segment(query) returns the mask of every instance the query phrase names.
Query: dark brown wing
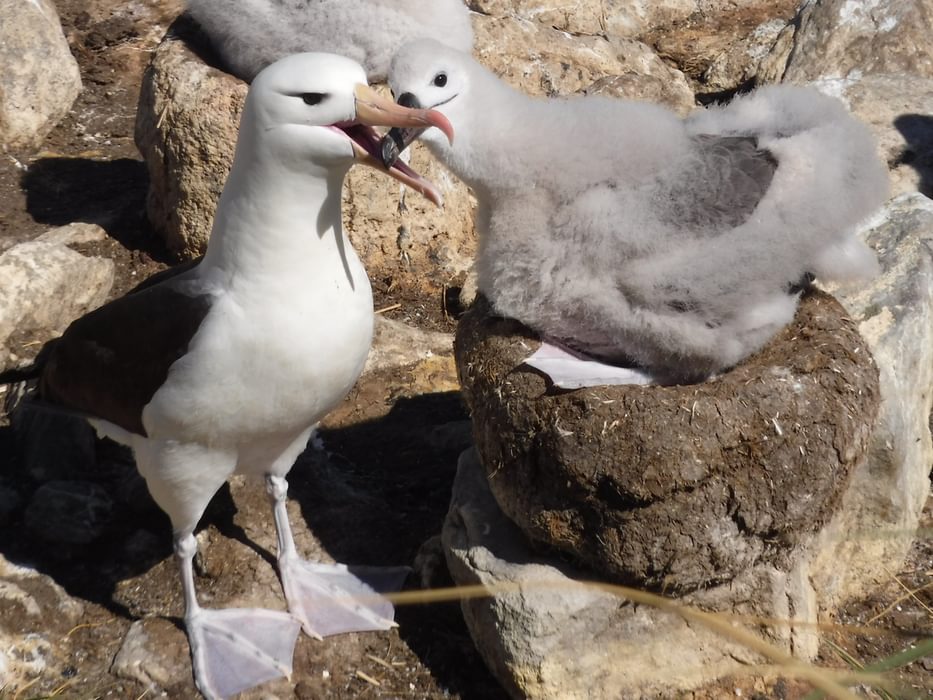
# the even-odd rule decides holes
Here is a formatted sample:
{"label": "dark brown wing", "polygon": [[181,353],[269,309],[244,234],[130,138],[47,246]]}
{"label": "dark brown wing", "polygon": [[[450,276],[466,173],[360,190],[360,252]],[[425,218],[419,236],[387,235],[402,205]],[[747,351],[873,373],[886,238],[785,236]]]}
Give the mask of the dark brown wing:
{"label": "dark brown wing", "polygon": [[771,184],[778,162],[770,151],[759,148],[757,138],[749,136],[730,136],[698,135],[693,138],[694,156],[689,168],[662,194],[661,218],[666,222],[693,230],[708,229],[712,233],[741,225],[750,217]]}
{"label": "dark brown wing", "polygon": [[190,342],[211,307],[209,295],[192,296],[179,290],[179,285],[188,278],[193,264],[159,273],[160,279],[150,285],[148,280],[124,297],[117,299],[73,322],[61,337],[49,347],[40,379],[39,394],[41,399],[109,421],[133,433],[146,435],[142,422],[142,410],[166,379],[169,367],[187,351]]}

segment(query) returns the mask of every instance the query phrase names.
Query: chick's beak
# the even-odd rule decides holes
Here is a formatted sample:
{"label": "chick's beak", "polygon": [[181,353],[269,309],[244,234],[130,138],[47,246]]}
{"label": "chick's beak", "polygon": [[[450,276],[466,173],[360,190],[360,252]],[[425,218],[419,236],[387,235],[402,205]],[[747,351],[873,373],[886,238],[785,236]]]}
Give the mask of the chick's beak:
{"label": "chick's beak", "polygon": [[359,84],[354,89],[356,112],[356,118],[352,124],[347,124],[340,127],[350,136],[355,156],[358,161],[384,172],[420,193],[438,206],[442,205],[442,197],[436,187],[401,161],[384,164],[380,151],[381,142],[370,126],[384,126],[409,129],[414,128],[421,130],[433,126],[439,128],[452,142],[454,131],[445,116],[435,110],[407,108],[383,97],[367,85]]}
{"label": "chick's beak", "polygon": [[444,133],[450,143],[453,143],[454,133],[451,124],[443,114],[435,110],[404,106],[396,103],[380,95],[367,85],[359,84],[355,89],[357,120],[362,123],[374,126],[421,128],[436,127]]}
{"label": "chick's beak", "polygon": [[[395,164],[403,151],[427,129],[423,126],[419,127],[394,127],[383,137],[380,149],[382,162],[388,168]],[[399,97],[397,103],[403,107],[415,109],[420,108],[420,103],[416,96],[408,91]],[[452,138],[448,141],[452,143]]]}

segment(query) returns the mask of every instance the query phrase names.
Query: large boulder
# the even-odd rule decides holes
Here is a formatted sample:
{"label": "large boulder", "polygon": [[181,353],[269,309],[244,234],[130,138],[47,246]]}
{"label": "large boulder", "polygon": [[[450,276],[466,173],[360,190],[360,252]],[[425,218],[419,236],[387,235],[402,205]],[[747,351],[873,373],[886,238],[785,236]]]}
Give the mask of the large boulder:
{"label": "large boulder", "polygon": [[864,337],[879,367],[881,403],[879,417],[867,460],[853,473],[851,482],[834,517],[822,531],[815,552],[813,581],[828,606],[868,594],[901,565],[915,537],[929,491],[933,452],[929,417],[933,408],[933,214],[933,201],[917,192],[894,197],[866,228],[865,239],[878,253],[882,273],[869,286],[837,290],[838,297]]}
{"label": "large boulder", "polygon": [[82,88],[79,69],[65,39],[54,3],[49,0],[20,1],[0,3],[0,64],[4,67],[0,74],[0,149],[31,149],[37,147],[45,137],[67,113]]}
{"label": "large boulder", "polygon": [[800,540],[818,530],[835,511],[852,469],[866,452],[878,404],[877,371],[866,347],[842,307],[826,294],[806,294],[794,321],[759,353],[725,374],[697,385],[648,387],[624,385],[566,392],[549,390],[545,377],[521,364],[537,341],[517,322],[496,317],[481,298],[460,321],[455,348],[463,391],[473,417],[475,445],[487,472],[490,487],[503,511],[533,540],[558,549],[614,580],[682,592],[726,581],[757,563],[780,564]]}
{"label": "large boulder", "polygon": [[73,320],[103,303],[107,298],[114,281],[114,264],[111,260],[83,255],[62,244],[54,233],[50,238],[20,243],[0,254],[0,365],[0,369],[18,363],[19,357],[10,349],[17,334],[31,333],[43,341],[61,333]]}
{"label": "large boulder", "polygon": [[803,82],[828,78],[856,78],[866,74],[887,73],[905,73],[933,78],[933,44],[930,40],[930,31],[933,26],[933,0],[874,0],[870,2],[851,2],[847,0],[808,0],[802,7],[783,79],[792,82]]}
{"label": "large boulder", "polygon": [[484,586],[492,595],[461,601],[465,623],[488,666],[513,698],[527,700],[586,700],[590,698],[624,698],[628,700],[685,697],[684,691],[768,661],[737,639],[720,633],[689,613],[698,609],[723,613],[709,617],[728,627],[740,621],[761,620],[755,632],[779,654],[791,652],[801,658],[813,658],[818,648],[816,596],[807,579],[806,549],[799,551],[793,567],[779,568],[764,564],[749,568],[727,583],[702,589],[657,606],[657,598],[624,590],[593,581],[593,573],[534,546],[500,510],[489,489],[484,469],[472,450],[462,453],[442,537],[449,572],[458,586]]}
{"label": "large boulder", "polygon": [[576,93],[596,93],[660,102],[684,115],[694,106],[694,95],[684,75],[668,65],[647,45],[634,39],[610,35],[571,35],[541,22],[519,21],[509,16],[482,16],[475,19],[476,44],[474,52],[478,60],[511,85],[531,95],[548,96],[564,96]]}

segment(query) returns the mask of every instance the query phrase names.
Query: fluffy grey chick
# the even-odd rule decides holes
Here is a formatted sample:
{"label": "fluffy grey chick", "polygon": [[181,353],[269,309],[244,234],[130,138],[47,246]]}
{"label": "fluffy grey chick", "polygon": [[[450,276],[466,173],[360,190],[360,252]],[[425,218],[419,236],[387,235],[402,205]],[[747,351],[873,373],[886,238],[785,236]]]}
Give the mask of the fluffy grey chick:
{"label": "fluffy grey chick", "polygon": [[[684,121],[660,105],[600,97],[534,98],[512,89],[469,56],[425,39],[405,46],[393,59],[388,80],[400,103],[433,107],[447,117],[458,135],[452,145],[434,128],[420,135],[435,155],[472,188],[478,200],[478,285],[500,314],[518,319],[538,331],[604,360],[640,365],[664,382],[696,381],[730,367],[758,349],[793,318],[801,291],[813,279],[853,280],[874,274],[877,265],[873,252],[853,235],[853,228],[886,199],[888,177],[867,128],[852,118],[840,102],[805,87],[768,86],[723,106],[699,110]],[[394,151],[387,135],[384,152]]]}
{"label": "fluffy grey chick", "polygon": [[328,52],[348,56],[363,65],[370,82],[384,81],[392,54],[406,42],[421,37],[432,37],[467,53],[472,49],[473,34],[468,11],[462,0],[281,0],[187,0],[188,12],[202,28],[231,72],[248,82],[264,67],[289,54],[310,51]]}

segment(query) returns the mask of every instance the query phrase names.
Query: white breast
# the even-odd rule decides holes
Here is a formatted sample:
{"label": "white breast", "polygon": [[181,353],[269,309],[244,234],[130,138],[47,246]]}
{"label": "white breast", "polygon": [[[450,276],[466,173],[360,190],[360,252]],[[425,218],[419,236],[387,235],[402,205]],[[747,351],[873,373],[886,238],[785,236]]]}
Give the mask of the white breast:
{"label": "white breast", "polygon": [[165,436],[184,441],[235,446],[272,433],[294,433],[315,424],[341,401],[361,373],[372,341],[373,325],[372,293],[365,271],[351,248],[346,264],[301,271],[305,277],[260,279],[220,293],[189,347],[189,352],[171,367],[168,378],[144,410],[144,424],[151,437]]}

